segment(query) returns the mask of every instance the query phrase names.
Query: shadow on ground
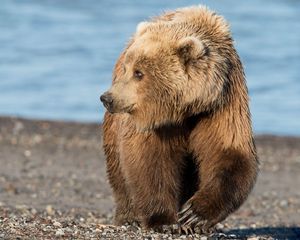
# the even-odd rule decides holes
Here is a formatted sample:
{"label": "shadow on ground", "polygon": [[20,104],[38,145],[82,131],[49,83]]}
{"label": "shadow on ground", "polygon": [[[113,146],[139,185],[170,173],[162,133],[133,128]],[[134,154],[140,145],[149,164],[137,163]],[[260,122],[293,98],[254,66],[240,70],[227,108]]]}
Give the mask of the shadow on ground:
{"label": "shadow on ground", "polygon": [[229,234],[233,234],[237,236],[241,239],[245,239],[252,236],[261,237],[271,237],[275,239],[289,239],[296,240],[300,239],[300,227],[265,227],[263,228],[256,228],[238,229],[234,229],[227,232],[225,233]]}

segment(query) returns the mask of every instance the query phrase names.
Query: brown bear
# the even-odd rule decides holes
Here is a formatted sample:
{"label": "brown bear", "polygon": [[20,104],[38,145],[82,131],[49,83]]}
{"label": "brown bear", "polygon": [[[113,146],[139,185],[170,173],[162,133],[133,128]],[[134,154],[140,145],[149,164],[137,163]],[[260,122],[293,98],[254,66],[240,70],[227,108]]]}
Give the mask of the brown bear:
{"label": "brown bear", "polygon": [[206,230],[223,220],[243,203],[254,185],[258,170],[258,162],[253,137],[249,108],[248,94],[242,65],[235,49],[228,25],[222,17],[202,6],[195,6],[175,10],[138,25],[136,32],[117,61],[114,71],[112,87],[100,97],[107,110],[103,122],[104,148],[107,159],[107,171],[110,184],[113,190],[116,203],[115,222],[119,224],[136,221],[146,228],[155,228],[165,225],[177,223],[184,229],[193,229],[197,227]]}

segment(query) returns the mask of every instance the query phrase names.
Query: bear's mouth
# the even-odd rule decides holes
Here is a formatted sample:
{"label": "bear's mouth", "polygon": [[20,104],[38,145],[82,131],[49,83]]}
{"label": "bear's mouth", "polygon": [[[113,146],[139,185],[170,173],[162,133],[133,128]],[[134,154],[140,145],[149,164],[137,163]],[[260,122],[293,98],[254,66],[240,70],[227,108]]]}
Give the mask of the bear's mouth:
{"label": "bear's mouth", "polygon": [[127,113],[131,114],[133,112],[135,104],[132,104],[122,109],[121,112]]}
{"label": "bear's mouth", "polygon": [[108,112],[112,114],[117,113],[126,113],[131,114],[133,112],[135,104],[130,105],[122,108],[116,108],[109,104],[105,105],[107,104],[104,104],[105,108],[109,111]]}

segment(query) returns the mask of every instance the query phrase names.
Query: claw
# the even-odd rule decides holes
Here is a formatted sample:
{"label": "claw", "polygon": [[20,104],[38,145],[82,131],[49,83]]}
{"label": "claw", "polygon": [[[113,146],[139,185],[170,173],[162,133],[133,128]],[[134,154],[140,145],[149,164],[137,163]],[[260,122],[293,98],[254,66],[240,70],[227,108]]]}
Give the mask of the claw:
{"label": "claw", "polygon": [[195,215],[192,215],[185,223],[185,225],[193,226],[192,225],[199,220],[199,218]]}
{"label": "claw", "polygon": [[204,232],[204,230],[206,222],[207,221],[203,220],[199,222],[195,225],[195,228],[198,228],[202,231],[200,232]]}
{"label": "claw", "polygon": [[204,223],[203,229],[202,227],[203,233],[208,234],[212,233],[213,231],[213,227],[210,227],[207,222],[205,225]]}
{"label": "claw", "polygon": [[178,229],[178,234],[181,235],[182,235],[182,229],[180,225]]}
{"label": "claw", "polygon": [[183,226],[182,225],[181,229],[184,235],[185,234],[186,236],[187,232],[186,234],[186,228]]}
{"label": "claw", "polygon": [[201,227],[202,226],[207,222],[204,220],[200,221],[194,226],[196,227]]}
{"label": "claw", "polygon": [[198,222],[195,226],[194,228],[200,231],[201,234],[206,234],[206,227],[205,226],[207,222],[206,220],[201,220],[203,221]]}
{"label": "claw", "polygon": [[181,217],[178,221],[181,223],[182,223],[184,219],[188,218],[193,212],[191,208],[190,210],[184,213],[182,217],[181,215]]}
{"label": "claw", "polygon": [[181,230],[186,234],[184,235],[193,234],[193,231],[190,226],[184,225],[185,226],[181,226]]}
{"label": "claw", "polygon": [[190,202],[189,204],[185,205],[183,209],[177,214],[180,215],[187,211],[192,205]]}

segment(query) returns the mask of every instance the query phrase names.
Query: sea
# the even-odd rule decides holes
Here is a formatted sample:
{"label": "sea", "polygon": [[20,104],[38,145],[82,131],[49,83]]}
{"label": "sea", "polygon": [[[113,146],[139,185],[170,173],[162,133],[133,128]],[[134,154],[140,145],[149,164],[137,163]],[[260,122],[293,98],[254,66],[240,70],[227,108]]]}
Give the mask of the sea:
{"label": "sea", "polygon": [[138,23],[167,10],[185,6],[204,4],[226,18],[230,24],[236,47],[244,65],[251,101],[251,110],[255,134],[300,135],[300,0],[263,0],[241,1],[228,0],[224,1],[212,0],[208,1],[158,0],[44,0],[1,0],[0,7],[0,115],[30,118],[86,122],[101,122],[105,110],[99,101],[99,97],[111,84],[112,69],[119,54],[134,31]]}

